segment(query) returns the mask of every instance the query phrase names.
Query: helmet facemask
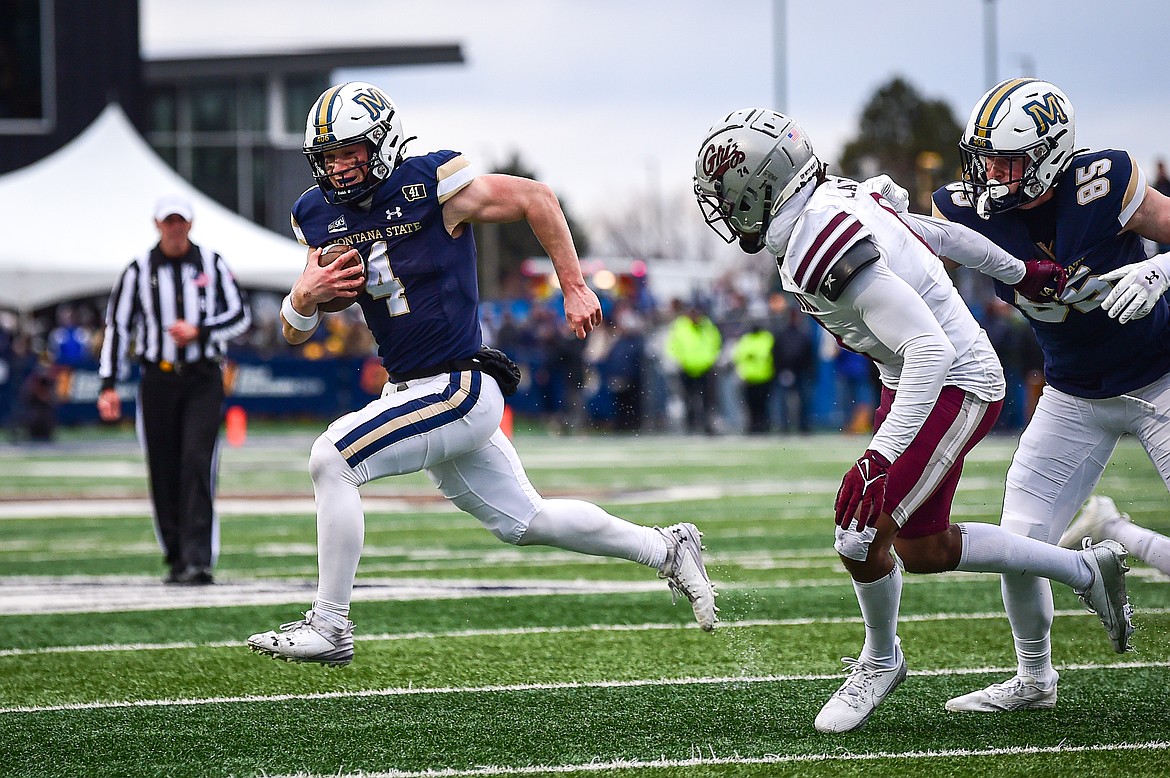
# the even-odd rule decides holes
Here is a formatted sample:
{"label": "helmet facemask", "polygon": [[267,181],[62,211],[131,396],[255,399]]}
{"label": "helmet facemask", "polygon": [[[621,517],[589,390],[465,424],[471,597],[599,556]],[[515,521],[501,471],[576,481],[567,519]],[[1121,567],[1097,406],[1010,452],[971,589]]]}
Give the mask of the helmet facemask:
{"label": "helmet facemask", "polygon": [[[1057,140],[1047,140],[1030,148],[1006,152],[993,152],[973,148],[964,143],[960,144],[963,173],[962,181],[968,197],[981,217],[987,219],[993,213],[1001,213],[1032,202],[1040,197],[1051,188],[1054,177],[1050,175],[1048,181],[1042,180],[1044,163],[1057,148]],[[989,167],[995,159],[1005,160],[1001,167],[1011,171],[1008,175],[989,176]]]}
{"label": "helmet facemask", "polygon": [[[350,82],[325,91],[309,113],[303,151],[309,163],[315,180],[327,200],[335,204],[361,201],[390,176],[403,159],[405,142],[394,103],[377,88],[361,82]],[[364,144],[368,161],[349,170],[365,169],[361,180],[342,186],[335,184],[332,178],[350,171],[344,170],[329,172],[325,154],[358,144]]]}

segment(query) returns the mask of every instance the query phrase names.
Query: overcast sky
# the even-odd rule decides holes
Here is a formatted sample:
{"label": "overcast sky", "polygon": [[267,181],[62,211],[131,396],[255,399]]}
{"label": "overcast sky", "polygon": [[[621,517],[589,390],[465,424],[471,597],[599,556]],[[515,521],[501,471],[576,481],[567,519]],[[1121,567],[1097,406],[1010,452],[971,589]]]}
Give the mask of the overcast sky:
{"label": "overcast sky", "polygon": [[[517,152],[586,221],[634,203],[653,187],[668,201],[689,195],[694,156],[706,128],[733,109],[755,105],[778,108],[802,122],[820,156],[832,164],[855,132],[860,111],[879,86],[900,74],[927,98],[946,100],[961,123],[986,88],[984,21],[987,0],[786,0],[787,105],[776,105],[775,0],[351,0],[338,4],[299,0],[142,0],[142,50],[149,57],[197,53],[286,50],[351,44],[459,43],[465,64],[354,71],[339,60],[336,79],[366,79],[385,89],[399,106],[407,134],[418,135],[414,153],[446,147],[466,152],[487,169]],[[1078,146],[1127,148],[1151,174],[1155,160],[1170,153],[1170,3],[1165,0],[998,0],[996,77],[1034,75],[1053,81],[1067,93],[1076,110]]]}

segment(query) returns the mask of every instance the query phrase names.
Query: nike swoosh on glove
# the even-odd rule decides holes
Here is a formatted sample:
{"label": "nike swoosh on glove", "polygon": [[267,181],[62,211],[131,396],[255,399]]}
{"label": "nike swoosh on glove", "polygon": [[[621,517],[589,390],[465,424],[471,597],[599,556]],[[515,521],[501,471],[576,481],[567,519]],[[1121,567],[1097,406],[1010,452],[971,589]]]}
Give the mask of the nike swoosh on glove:
{"label": "nike swoosh on glove", "polygon": [[[1135,319],[1139,319],[1149,314],[1170,285],[1170,278],[1164,269],[1154,260],[1146,260],[1141,262],[1130,264],[1104,274],[1099,277],[1102,281],[1115,282],[1114,287],[1102,302],[1102,306],[1110,318],[1116,319],[1123,324]],[[1163,258],[1167,255],[1161,255],[1157,258]]]}
{"label": "nike swoosh on glove", "polygon": [[835,521],[837,525],[847,529],[857,511],[856,531],[860,531],[875,524],[883,506],[890,463],[883,455],[871,449],[866,451],[853,467],[845,474],[835,502]]}
{"label": "nike swoosh on glove", "polygon": [[1023,296],[1034,302],[1044,302],[1058,299],[1063,292],[1067,283],[1067,271],[1058,263],[1049,259],[1024,261],[1025,271],[1024,277],[1012,287]]}

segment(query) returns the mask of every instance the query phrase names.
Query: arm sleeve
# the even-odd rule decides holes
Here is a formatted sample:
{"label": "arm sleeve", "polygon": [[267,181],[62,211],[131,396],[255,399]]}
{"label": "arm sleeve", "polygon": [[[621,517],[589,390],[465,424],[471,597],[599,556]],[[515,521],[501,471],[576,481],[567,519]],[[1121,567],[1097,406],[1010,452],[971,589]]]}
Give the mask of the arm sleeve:
{"label": "arm sleeve", "polygon": [[876,263],[861,270],[842,295],[842,301],[857,310],[867,327],[881,342],[903,358],[896,396],[888,415],[868,446],[892,462],[903,453],[917,434],[936,403],[955,355],[955,350],[927,305],[918,294],[883,263]]}
{"label": "arm sleeve", "polygon": [[131,337],[131,327],[136,308],[136,290],[139,267],[137,263],[131,263],[122,273],[110,296],[106,314],[105,333],[100,356],[99,373],[101,380],[101,391],[114,387],[118,378],[123,372],[126,355]]}
{"label": "arm sleeve", "polygon": [[250,311],[242,296],[235,279],[221,256],[215,253],[214,260],[217,289],[214,298],[221,307],[210,314],[203,322],[204,334],[208,337],[226,341],[236,337],[245,332],[250,325]]}
{"label": "arm sleeve", "polygon": [[971,268],[1006,284],[1012,285],[1022,280],[1025,273],[1024,263],[969,227],[946,220],[907,212],[899,214],[908,227],[919,236],[936,255],[946,257],[965,267]]}

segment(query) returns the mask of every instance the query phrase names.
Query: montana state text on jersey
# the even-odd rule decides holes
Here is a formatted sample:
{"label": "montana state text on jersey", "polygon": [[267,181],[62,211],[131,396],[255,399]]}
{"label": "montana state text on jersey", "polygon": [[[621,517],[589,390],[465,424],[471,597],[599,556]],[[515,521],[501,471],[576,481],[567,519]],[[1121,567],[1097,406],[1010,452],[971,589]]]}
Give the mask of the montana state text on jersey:
{"label": "montana state text on jersey", "polygon": [[1053,387],[1072,395],[1090,399],[1118,396],[1148,384],[1170,372],[1169,303],[1161,298],[1149,316],[1122,324],[1108,317],[1100,305],[1112,286],[1098,277],[1102,274],[1147,258],[1140,236],[1124,229],[1147,192],[1145,177],[1128,153],[1114,149],[1077,154],[1053,188],[1053,198],[1037,207],[996,213],[989,221],[980,218],[958,182],[934,192],[934,214],[976,230],[1018,258],[1051,257],[1068,270],[1068,285],[1060,300],[1047,303],[1029,302],[1000,281],[995,283],[997,296],[1018,308],[1030,320],[1045,356],[1045,377]]}
{"label": "montana state text on jersey", "polygon": [[301,243],[314,248],[337,242],[356,246],[363,259],[367,274],[366,287],[358,297],[366,322],[377,342],[382,363],[389,373],[403,373],[474,355],[483,342],[477,313],[478,293],[474,238],[470,228],[454,239],[445,229],[442,204],[473,180],[475,175],[465,156],[451,150],[405,159],[375,191],[368,206],[330,204],[315,185],[300,196],[292,210],[292,229]]}

